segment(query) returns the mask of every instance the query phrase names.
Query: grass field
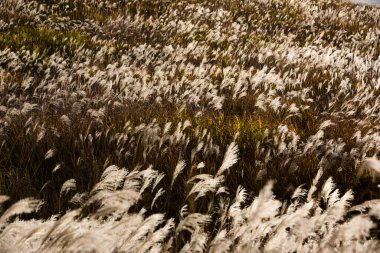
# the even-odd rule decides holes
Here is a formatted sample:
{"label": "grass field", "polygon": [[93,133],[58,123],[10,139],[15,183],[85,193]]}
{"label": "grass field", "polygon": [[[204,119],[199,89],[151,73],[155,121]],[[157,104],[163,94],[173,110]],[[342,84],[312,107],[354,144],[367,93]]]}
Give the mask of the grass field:
{"label": "grass field", "polygon": [[0,252],[375,252],[380,250],[380,181],[380,8],[331,0],[66,0],[1,0],[0,5]]}

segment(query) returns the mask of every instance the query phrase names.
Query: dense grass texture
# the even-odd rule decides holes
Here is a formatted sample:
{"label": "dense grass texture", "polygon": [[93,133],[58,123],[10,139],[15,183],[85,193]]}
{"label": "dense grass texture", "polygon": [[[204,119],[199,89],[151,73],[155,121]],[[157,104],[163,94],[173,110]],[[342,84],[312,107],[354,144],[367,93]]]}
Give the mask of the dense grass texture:
{"label": "dense grass texture", "polygon": [[380,8],[336,0],[66,0],[1,0],[0,5],[0,252],[378,252],[380,248],[380,181]]}

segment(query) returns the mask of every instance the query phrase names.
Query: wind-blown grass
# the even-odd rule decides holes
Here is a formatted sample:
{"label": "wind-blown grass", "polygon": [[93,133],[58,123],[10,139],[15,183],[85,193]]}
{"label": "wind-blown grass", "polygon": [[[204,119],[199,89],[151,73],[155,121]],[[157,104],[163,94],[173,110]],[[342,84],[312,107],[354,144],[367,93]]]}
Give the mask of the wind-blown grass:
{"label": "wind-blown grass", "polygon": [[355,5],[346,1],[313,0],[231,1],[198,0],[184,1],[149,0],[139,1],[99,0],[37,1],[5,0],[0,5],[0,251],[9,252],[315,252],[378,252],[379,192],[379,107],[380,54],[379,39],[380,9],[372,6]]}

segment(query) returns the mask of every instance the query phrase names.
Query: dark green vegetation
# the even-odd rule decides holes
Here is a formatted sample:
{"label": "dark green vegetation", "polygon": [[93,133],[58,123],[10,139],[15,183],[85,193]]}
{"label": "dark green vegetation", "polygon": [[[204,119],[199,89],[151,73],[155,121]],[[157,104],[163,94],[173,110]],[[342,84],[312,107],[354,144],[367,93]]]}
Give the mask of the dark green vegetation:
{"label": "dark green vegetation", "polygon": [[35,27],[18,27],[2,32],[0,39],[0,48],[3,50],[8,48],[14,51],[18,51],[25,49],[38,55],[43,54],[47,54],[51,55],[55,52],[59,52],[66,53],[72,56],[72,55],[77,48],[81,46],[92,50],[96,48],[96,44],[91,41],[91,37],[75,31],[58,31],[42,27],[41,28]]}

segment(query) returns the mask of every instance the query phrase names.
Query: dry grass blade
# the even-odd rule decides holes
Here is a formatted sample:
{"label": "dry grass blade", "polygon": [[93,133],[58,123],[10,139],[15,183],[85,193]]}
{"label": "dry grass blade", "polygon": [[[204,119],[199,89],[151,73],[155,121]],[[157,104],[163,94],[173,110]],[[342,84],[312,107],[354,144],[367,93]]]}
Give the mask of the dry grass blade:
{"label": "dry grass blade", "polygon": [[40,200],[39,200],[32,198],[28,198],[26,199],[22,199],[15,203],[10,207],[1,215],[0,220],[0,224],[4,224],[7,220],[14,216],[22,214],[26,214],[38,211],[38,210],[41,206],[44,203]]}

